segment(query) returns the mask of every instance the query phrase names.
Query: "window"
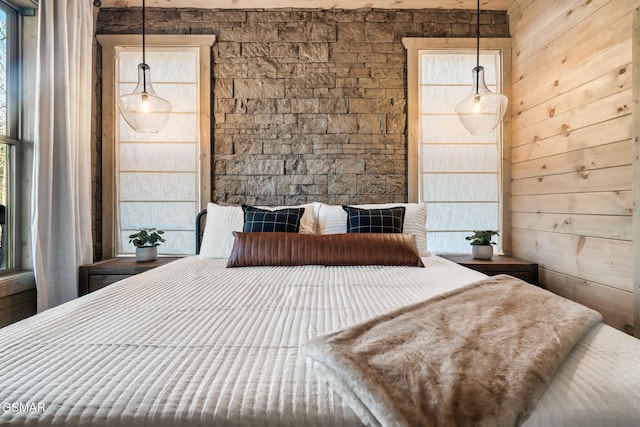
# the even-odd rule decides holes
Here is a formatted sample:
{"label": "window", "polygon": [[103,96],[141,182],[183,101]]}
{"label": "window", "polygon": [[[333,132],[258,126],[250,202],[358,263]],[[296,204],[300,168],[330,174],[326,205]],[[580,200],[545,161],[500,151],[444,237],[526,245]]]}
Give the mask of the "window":
{"label": "window", "polygon": [[[141,228],[155,227],[166,231],[164,237],[167,241],[158,248],[159,253],[170,254],[186,254],[193,251],[194,217],[200,209],[199,150],[199,49],[191,47],[178,50],[174,48],[147,48],[147,63],[151,64],[153,86],[157,93],[171,102],[172,108],[168,124],[157,134],[135,132],[126,122],[121,114],[117,114],[116,140],[116,209],[118,234],[117,255],[130,254],[134,248],[127,237]],[[131,92],[137,83],[141,50],[137,48],[116,49],[117,77],[117,96]]]}
{"label": "window", "polygon": [[105,120],[103,134],[113,136],[103,142],[103,257],[127,255],[133,254],[135,248],[129,242],[128,236],[141,228],[155,227],[164,230],[166,242],[158,248],[158,254],[193,254],[195,249],[195,215],[210,199],[210,171],[209,73],[210,48],[214,36],[171,37],[147,36],[146,54],[154,90],[172,103],[172,111],[168,122],[158,134],[133,132],[115,106],[118,95],[129,93],[137,83],[137,66],[141,61],[141,48],[133,43],[140,43],[140,36],[101,36],[97,37],[103,48],[103,77],[103,93],[103,108],[113,111],[113,121]]}
{"label": "window", "polygon": [[[454,111],[456,103],[465,98],[471,90],[471,72],[476,62],[475,51],[461,52],[429,50],[420,50],[419,55],[419,87],[420,128],[418,153],[419,161],[419,199],[426,203],[429,214],[428,247],[440,252],[468,252],[468,243],[464,238],[472,230],[497,230],[501,228],[499,215],[501,194],[500,170],[501,144],[500,131],[481,136],[473,136],[462,127]],[[499,51],[483,52],[480,63],[485,67],[485,77],[489,89],[495,92],[500,60]]]}
{"label": "window", "polygon": [[[450,38],[444,47],[437,46],[437,42],[415,44],[409,47],[412,71],[408,73],[412,80],[409,91],[410,149],[409,171],[411,200],[425,202],[428,214],[427,226],[428,246],[432,251],[446,253],[470,253],[469,243],[464,239],[474,230],[501,230],[498,251],[503,250],[501,243],[506,241],[508,202],[504,195],[503,185],[509,169],[502,163],[509,149],[503,137],[503,129],[499,126],[493,134],[478,136],[470,135],[461,125],[454,111],[455,105],[469,94],[471,87],[471,71],[476,64],[475,46],[455,46],[459,42]],[[503,91],[502,83],[505,58],[505,49],[482,48],[479,62],[485,69],[486,83],[492,91]]]}
{"label": "window", "polygon": [[19,144],[19,114],[20,110],[19,99],[19,66],[17,53],[19,44],[18,17],[17,11],[0,1],[0,270],[10,270],[18,267],[18,258],[16,252],[16,194],[15,190],[16,180],[16,154]]}

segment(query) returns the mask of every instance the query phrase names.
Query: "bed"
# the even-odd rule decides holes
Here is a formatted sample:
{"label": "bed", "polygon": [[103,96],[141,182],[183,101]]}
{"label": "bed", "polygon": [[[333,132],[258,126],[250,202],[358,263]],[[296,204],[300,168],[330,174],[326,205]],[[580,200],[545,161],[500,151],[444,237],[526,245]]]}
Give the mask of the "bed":
{"label": "bed", "polygon": [[[310,340],[404,306],[459,288],[487,276],[436,256],[420,256],[425,267],[368,265],[350,266],[315,265],[226,268],[228,260],[204,255],[190,256],[130,278],[7,327],[0,330],[0,424],[80,426],[275,425],[361,425],[361,419],[335,394],[304,355],[304,345]],[[601,323],[591,328],[567,356],[524,425],[529,426],[640,426],[640,341]],[[218,240],[217,247],[226,245]]]}

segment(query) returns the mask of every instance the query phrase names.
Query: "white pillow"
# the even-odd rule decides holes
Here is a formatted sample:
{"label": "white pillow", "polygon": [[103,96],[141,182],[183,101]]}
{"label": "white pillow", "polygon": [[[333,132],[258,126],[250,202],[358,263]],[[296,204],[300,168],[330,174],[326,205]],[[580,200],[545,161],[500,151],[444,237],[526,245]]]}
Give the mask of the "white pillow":
{"label": "white pillow", "polygon": [[[369,209],[389,208],[393,207],[402,206],[406,208],[403,227],[403,233],[412,234],[416,235],[416,242],[421,256],[430,256],[431,254],[427,246],[426,218],[427,219],[425,203],[388,203],[386,204],[376,204],[350,205],[358,208]],[[338,234],[347,232],[347,220],[348,216],[341,205],[333,205],[321,204],[319,208],[317,219],[318,225],[317,234]]]}
{"label": "white pillow", "polygon": [[[206,224],[203,235],[200,252],[200,256],[204,258],[228,258],[232,250],[234,241],[233,231],[242,231],[244,223],[244,214],[241,206],[223,206],[213,203],[208,203],[207,207]],[[304,207],[305,211],[300,221],[300,226],[299,233],[304,234],[315,234],[317,226],[317,216],[320,203],[310,203],[297,206],[286,206],[272,207],[256,206],[262,209],[273,210],[288,208]]]}

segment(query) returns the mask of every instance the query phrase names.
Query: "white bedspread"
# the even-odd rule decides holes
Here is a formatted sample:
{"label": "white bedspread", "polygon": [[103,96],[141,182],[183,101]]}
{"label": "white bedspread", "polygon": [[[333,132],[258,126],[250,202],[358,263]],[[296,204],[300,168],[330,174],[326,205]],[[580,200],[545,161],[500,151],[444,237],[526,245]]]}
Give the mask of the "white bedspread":
{"label": "white bedspread", "polygon": [[[298,347],[311,338],[485,277],[437,257],[424,258],[427,268],[387,267],[264,267],[224,269],[225,261],[189,257],[120,282],[92,294],[0,330],[0,424],[144,426],[187,425],[359,425],[357,417],[336,398],[314,372]],[[606,326],[597,326],[570,354],[526,425],[537,426],[640,425],[640,341]]]}

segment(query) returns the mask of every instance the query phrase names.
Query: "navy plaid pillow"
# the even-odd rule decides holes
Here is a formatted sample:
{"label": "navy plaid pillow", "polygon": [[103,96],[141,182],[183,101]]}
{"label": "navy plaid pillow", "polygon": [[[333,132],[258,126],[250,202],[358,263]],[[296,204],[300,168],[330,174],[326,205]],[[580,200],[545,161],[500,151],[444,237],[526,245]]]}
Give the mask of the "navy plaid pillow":
{"label": "navy plaid pillow", "polygon": [[306,208],[287,208],[273,211],[261,209],[252,206],[242,205],[244,213],[244,221],[243,232],[299,232],[300,221]]}
{"label": "navy plaid pillow", "polygon": [[402,233],[406,208],[401,206],[389,208],[371,209],[363,209],[342,205],[343,209],[347,212],[348,216],[347,223],[347,233]]}

